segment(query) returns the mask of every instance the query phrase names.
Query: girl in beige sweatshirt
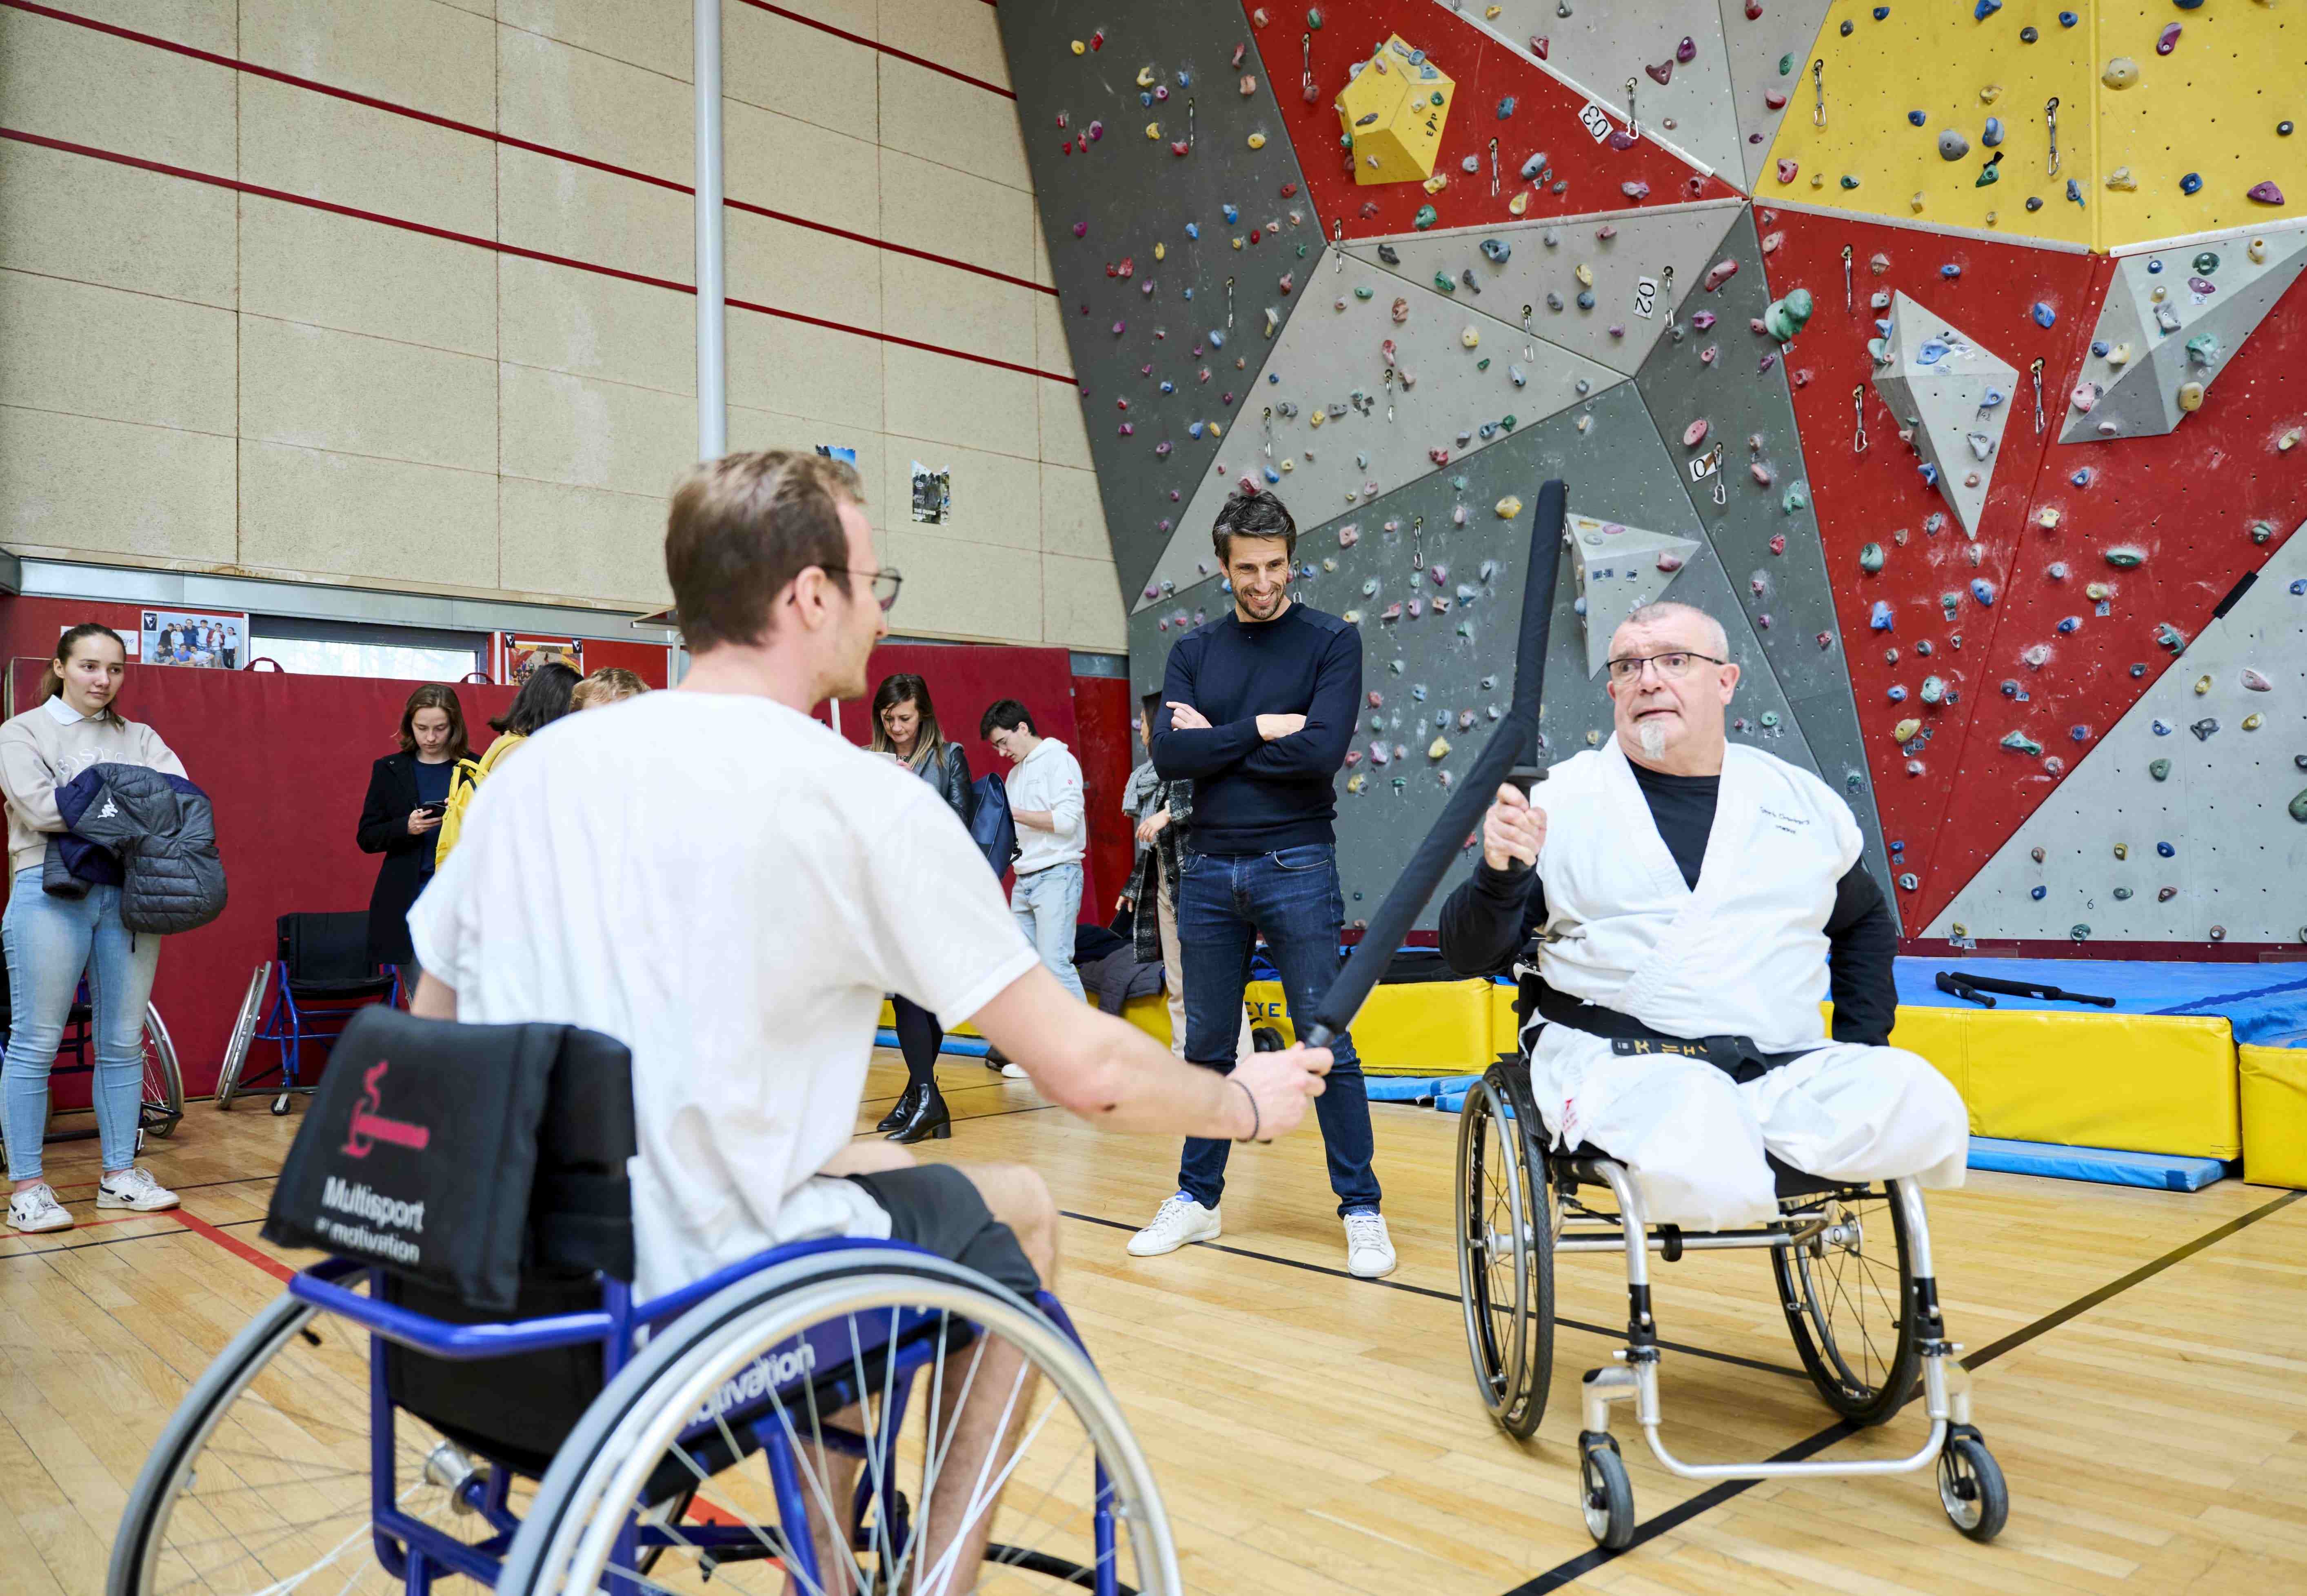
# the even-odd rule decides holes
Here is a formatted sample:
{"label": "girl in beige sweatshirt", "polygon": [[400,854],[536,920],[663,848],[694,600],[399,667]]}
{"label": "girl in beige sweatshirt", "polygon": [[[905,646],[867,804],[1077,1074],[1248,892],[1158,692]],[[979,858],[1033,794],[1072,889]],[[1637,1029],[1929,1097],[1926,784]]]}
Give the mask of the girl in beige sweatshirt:
{"label": "girl in beige sweatshirt", "polygon": [[64,632],[39,705],[0,725],[0,794],[4,794],[11,865],[10,896],[0,925],[11,985],[11,1030],[0,1073],[0,1122],[13,1186],[6,1223],[27,1234],[70,1227],[73,1221],[43,1178],[42,1146],[48,1107],[48,1078],[74,996],[84,974],[89,981],[97,1057],[93,1096],[104,1162],[96,1206],[152,1212],[176,1206],[178,1198],[133,1163],[142,1086],[144,1017],[157,968],[160,938],[130,934],[120,920],[118,887],[95,885],[80,899],[47,896],[41,871],[50,837],[65,830],[56,792],[94,765],[108,763],[144,766],[183,777],[183,764],[150,727],[123,719],[112,705],[125,671],[125,645],[111,629],[90,622]]}

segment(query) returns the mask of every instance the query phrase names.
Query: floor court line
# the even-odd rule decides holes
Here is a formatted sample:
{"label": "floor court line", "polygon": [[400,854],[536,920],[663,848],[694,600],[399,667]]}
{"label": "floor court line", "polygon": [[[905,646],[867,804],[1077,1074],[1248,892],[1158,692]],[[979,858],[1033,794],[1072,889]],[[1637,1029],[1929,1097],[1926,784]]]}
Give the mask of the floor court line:
{"label": "floor court line", "polygon": [[[1965,1369],[1975,1370],[2302,1198],[2307,1192],[2294,1190],[2217,1227],[1960,1360]],[[1720,1483],[1636,1525],[1630,1546],[1618,1551],[1597,1547],[1504,1592],[1502,1596],[1541,1596],[1562,1589],[1615,1559],[1752,1489],[1760,1480],[1735,1480]],[[1840,1421],[1790,1446],[1767,1461],[1782,1462],[1803,1460],[1857,1432],[1857,1428]]]}
{"label": "floor court line", "polygon": [[[1805,1381],[1810,1377],[1802,1369],[1687,1344],[1661,1341],[1659,1344],[1669,1351]],[[1196,1242],[1191,1246],[1349,1281],[1361,1281],[1349,1271],[1215,1242]],[[1386,1278],[1360,1283],[1446,1302],[1456,1308],[1462,1300],[1459,1294]],[[1574,1329],[1616,1340],[1624,1339],[1624,1330],[1558,1317],[1555,1320],[1557,1326]],[[1110,1228],[1134,1231],[1140,1227],[1125,1222],[1061,1209],[1062,1216]]]}

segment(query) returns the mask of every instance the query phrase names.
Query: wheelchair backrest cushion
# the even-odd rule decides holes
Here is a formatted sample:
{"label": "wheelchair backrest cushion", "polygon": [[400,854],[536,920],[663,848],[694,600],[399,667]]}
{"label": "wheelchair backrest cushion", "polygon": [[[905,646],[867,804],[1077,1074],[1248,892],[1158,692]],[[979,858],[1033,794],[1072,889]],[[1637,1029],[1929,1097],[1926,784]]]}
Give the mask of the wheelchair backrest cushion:
{"label": "wheelchair backrest cushion", "polygon": [[366,914],[356,911],[339,913],[303,913],[279,915],[277,922],[277,954],[287,979],[296,982],[352,981],[374,975],[376,967],[368,952]]}
{"label": "wheelchair backrest cushion", "polygon": [[560,1025],[473,1025],[422,1019],[381,1006],[361,1010],[337,1043],[278,1181],[263,1232],[266,1240],[375,1263],[483,1310],[512,1308],[524,1267],[630,1273],[630,1235],[622,1167],[633,1146],[629,1064],[624,1048],[608,1038]]}

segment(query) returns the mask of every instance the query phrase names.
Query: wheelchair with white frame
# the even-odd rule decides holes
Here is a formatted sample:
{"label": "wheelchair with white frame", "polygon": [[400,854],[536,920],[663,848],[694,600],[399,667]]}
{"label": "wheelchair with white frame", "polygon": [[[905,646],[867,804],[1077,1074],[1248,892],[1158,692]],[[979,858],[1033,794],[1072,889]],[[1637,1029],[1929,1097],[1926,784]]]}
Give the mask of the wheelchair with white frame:
{"label": "wheelchair with white frame", "polygon": [[[1471,1087],[1462,1105],[1456,1171],[1457,1240],[1462,1302],[1477,1389],[1496,1422],[1519,1440],[1534,1434],[1546,1409],[1552,1371],[1557,1253],[1624,1252],[1629,1300],[1626,1343],[1614,1366],[1591,1370],[1582,1379],[1579,1449],[1583,1518],[1595,1540],[1608,1549],[1627,1547],[1635,1527],[1631,1481],[1609,1424],[1613,1404],[1629,1400],[1651,1452],[1671,1474],[1702,1481],[1905,1473],[1936,1466],[1941,1503],[1956,1529],[1977,1541],[1992,1540],[2007,1519],[2009,1494],[2000,1470],[1970,1418],[1968,1374],[1943,1334],[1922,1192],[1911,1180],[1854,1185],[1810,1176],[1772,1159],[1781,1212],[1770,1223],[1750,1230],[1699,1233],[1647,1221],[1640,1191],[1625,1167],[1589,1145],[1557,1153],[1534,1104],[1526,1060],[1500,1061]],[[1897,1459],[1688,1463],[1661,1439],[1659,1372],[1661,1349],[1650,1292],[1650,1255],[1675,1263],[1689,1251],[1764,1248],[1799,1360],[1829,1409],[1854,1428],[1883,1424],[1909,1400],[1919,1376],[1931,1429],[1918,1451]]]}
{"label": "wheelchair with white frame", "polygon": [[[896,1241],[829,1240],[779,1247],[645,1302],[631,1289],[631,1224],[623,1167],[633,1140],[624,1051],[611,1045],[616,1074],[575,1091],[557,1074],[542,1124],[515,1309],[492,1312],[369,1258],[333,1257],[299,1271],[189,1388],[132,1490],[109,1564],[109,1596],[301,1591],[428,1592],[437,1579],[459,1575],[506,1592],[792,1592],[823,1596],[1088,1590],[1108,1596],[1179,1592],[1177,1557],[1147,1463],[1059,1301],[1045,1291],[1030,1302],[985,1274]],[[978,1385],[999,1396],[998,1446],[956,1439],[964,1409]],[[974,1571],[930,1551],[987,1514],[989,1547]],[[304,1134],[320,1132],[326,1077]]]}

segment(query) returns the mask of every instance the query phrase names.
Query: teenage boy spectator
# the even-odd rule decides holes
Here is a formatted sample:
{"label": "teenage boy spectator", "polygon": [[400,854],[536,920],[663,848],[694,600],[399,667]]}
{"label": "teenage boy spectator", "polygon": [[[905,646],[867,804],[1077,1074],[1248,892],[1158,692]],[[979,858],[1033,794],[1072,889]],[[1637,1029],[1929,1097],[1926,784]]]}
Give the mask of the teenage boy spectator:
{"label": "teenage boy spectator", "polygon": [[[1233,612],[1191,631],[1172,648],[1151,752],[1162,777],[1193,782],[1193,828],[1176,895],[1187,1014],[1186,1060],[1222,1072],[1237,1068],[1239,1021],[1252,951],[1260,935],[1280,975],[1289,1012],[1301,1023],[1337,974],[1343,905],[1335,860],[1334,774],[1341,768],[1359,713],[1362,649],[1355,626],[1290,598],[1297,528],[1278,496],[1257,490],[1231,496],[1214,522],[1214,547],[1233,592]],[[1318,1112],[1352,1274],[1377,1278],[1397,1264],[1382,1214],[1365,1084],[1349,1036],[1333,1043],[1334,1066]],[[1220,1201],[1229,1149],[1223,1141],[1188,1140],[1176,1192],[1128,1245],[1133,1256],[1155,1256],[1221,1233]]]}
{"label": "teenage boy spectator", "polygon": [[1042,963],[1074,997],[1087,1000],[1072,961],[1084,883],[1083,862],[1086,831],[1082,774],[1077,761],[1061,741],[1040,736],[1029,712],[1016,699],[1005,699],[991,706],[982,716],[980,733],[1014,767],[1004,780],[1019,843],[1010,905],[1019,929],[1033,945]]}

